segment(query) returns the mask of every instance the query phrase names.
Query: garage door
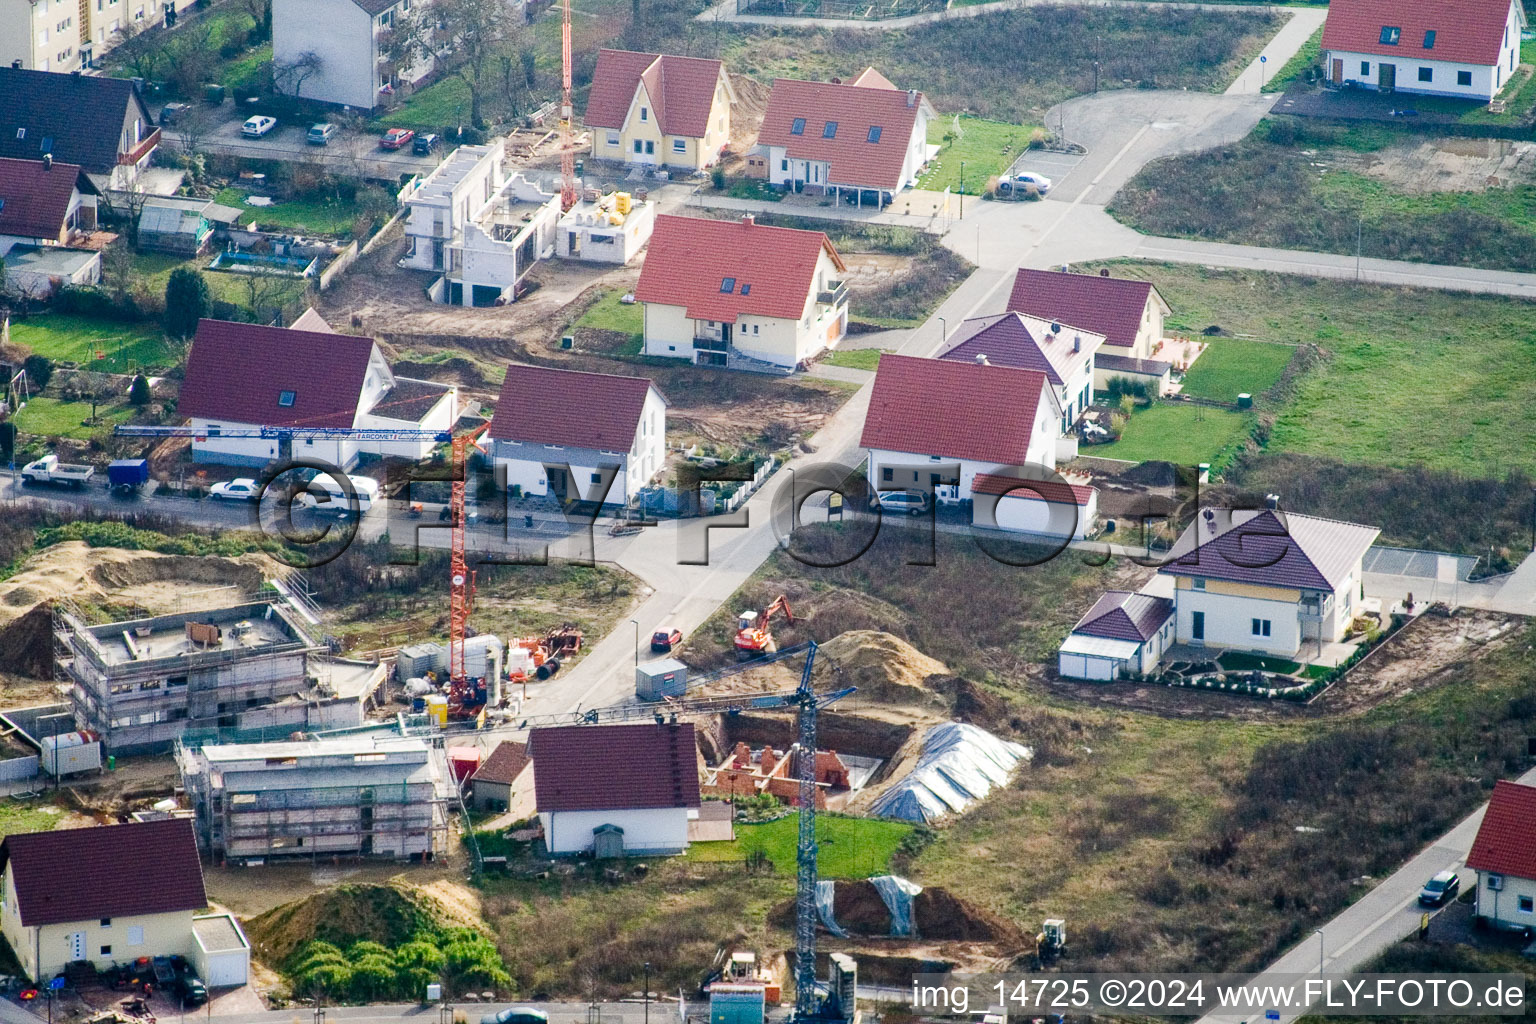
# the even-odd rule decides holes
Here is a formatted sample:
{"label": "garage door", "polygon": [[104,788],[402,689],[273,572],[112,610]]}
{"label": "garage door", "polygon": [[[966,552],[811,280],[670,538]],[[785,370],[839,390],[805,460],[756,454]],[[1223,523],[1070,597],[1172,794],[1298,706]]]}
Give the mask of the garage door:
{"label": "garage door", "polygon": [[206,965],[206,976],[203,980],[208,987],[225,987],[245,985],[248,979],[248,952],[242,951],[208,954]]}
{"label": "garage door", "polygon": [[1113,659],[1101,658],[1078,654],[1063,653],[1059,655],[1059,674],[1065,678],[1084,679],[1098,681],[1109,681],[1114,679],[1116,671],[1116,663]]}

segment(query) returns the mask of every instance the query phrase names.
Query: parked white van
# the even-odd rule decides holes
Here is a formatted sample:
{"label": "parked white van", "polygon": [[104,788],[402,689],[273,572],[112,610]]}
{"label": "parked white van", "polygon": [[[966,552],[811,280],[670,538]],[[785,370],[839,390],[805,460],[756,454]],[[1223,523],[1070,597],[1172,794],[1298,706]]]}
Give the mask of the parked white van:
{"label": "parked white van", "polygon": [[359,515],[366,514],[380,498],[380,484],[375,480],[366,476],[350,475],[346,477],[354,493],[350,498],[336,474],[320,473],[311,479],[304,489],[295,496],[295,503],[318,512],[331,513],[347,513],[355,509]]}

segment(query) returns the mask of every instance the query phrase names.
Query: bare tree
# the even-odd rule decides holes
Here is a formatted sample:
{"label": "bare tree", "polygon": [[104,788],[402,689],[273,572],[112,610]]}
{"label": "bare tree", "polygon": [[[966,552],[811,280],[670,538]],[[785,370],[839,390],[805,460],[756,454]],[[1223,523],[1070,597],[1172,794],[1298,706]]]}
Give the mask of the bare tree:
{"label": "bare tree", "polygon": [[250,42],[256,43],[264,42],[271,38],[272,30],[272,0],[239,0],[238,7],[251,16],[254,22],[254,26]]}
{"label": "bare tree", "polygon": [[168,34],[161,48],[166,64],[166,73],[179,95],[190,98],[194,97],[199,87],[213,76],[219,57],[220,40],[216,36],[216,22],[209,19],[202,19],[178,28],[176,32]]}
{"label": "bare tree", "polygon": [[390,46],[392,54],[400,58],[431,59],[441,62],[448,74],[461,80],[470,94],[470,122],[477,128],[485,128],[484,103],[488,90],[505,78],[501,55],[516,54],[522,40],[525,24],[506,0],[439,0],[410,19],[398,19]]}
{"label": "bare tree", "polygon": [[301,53],[291,60],[285,61],[273,61],[272,66],[272,77],[274,92],[292,96],[300,96],[304,83],[324,71],[324,59],[312,49]]}
{"label": "bare tree", "polygon": [[105,192],[103,198],[115,222],[122,228],[128,239],[130,246],[136,249],[138,245],[140,215],[151,196],[139,180],[135,180],[122,189],[116,189]]}
{"label": "bare tree", "polygon": [[131,70],[134,76],[148,80],[156,78],[156,73],[166,60],[165,35],[150,28],[142,21],[127,21],[113,33],[114,44],[112,50],[113,58]]}

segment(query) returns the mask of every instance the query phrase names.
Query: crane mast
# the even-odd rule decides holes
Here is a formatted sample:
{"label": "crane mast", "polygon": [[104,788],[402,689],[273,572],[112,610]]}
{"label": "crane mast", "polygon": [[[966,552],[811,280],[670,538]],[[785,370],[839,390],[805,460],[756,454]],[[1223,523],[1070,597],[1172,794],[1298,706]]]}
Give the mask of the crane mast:
{"label": "crane mast", "polygon": [[573,64],[572,55],[571,0],[562,0],[562,93],[560,123],[561,174],[561,200],[562,210],[569,210],[576,202],[576,187],[573,124]]}

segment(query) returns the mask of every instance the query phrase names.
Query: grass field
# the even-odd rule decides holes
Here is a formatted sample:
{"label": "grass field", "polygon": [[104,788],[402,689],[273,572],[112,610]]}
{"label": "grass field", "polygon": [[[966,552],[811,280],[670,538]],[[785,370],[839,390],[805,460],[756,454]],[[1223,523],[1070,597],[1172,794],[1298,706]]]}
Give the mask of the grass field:
{"label": "grass field", "polygon": [[1259,394],[1275,384],[1295,351],[1291,346],[1243,339],[1213,338],[1186,375],[1183,385],[1183,394],[1233,403],[1239,393]]}
{"label": "grass field", "polygon": [[[817,818],[818,868],[822,878],[861,878],[886,873],[892,856],[913,827],[908,823],[819,814]],[[771,861],[777,874],[795,874],[798,820],[795,814],[764,824],[737,824],[735,841],[695,844],[689,848],[687,859],[691,861],[743,861],[759,850]]]}
{"label": "grass field", "polygon": [[[1315,343],[1326,352],[1321,363],[1300,376],[1270,435],[1268,451],[1328,456],[1346,463],[1409,467],[1417,464],[1477,476],[1502,477],[1510,468],[1536,469],[1536,419],[1529,415],[1528,398],[1536,384],[1536,304],[1515,299],[1367,285],[1290,276],[1127,262],[1107,264],[1115,275],[1153,280],[1174,311],[1168,329],[1192,334],[1213,323],[1232,333],[1288,344]],[[1137,413],[1126,432],[1128,440],[1136,440],[1144,413]],[[1113,455],[1126,440],[1095,450]],[[1194,364],[1198,371],[1210,352]]]}
{"label": "grass field", "polygon": [[1241,445],[1251,425],[1252,415],[1227,410],[1164,401],[1134,412],[1119,441],[1082,448],[1083,454],[1136,462],[1155,460],[1190,466],[1206,463],[1218,465],[1232,456]]}
{"label": "grass field", "polygon": [[873,371],[877,370],[880,357],[884,349],[858,349],[837,350],[827,355],[823,361],[829,365],[862,370]]}
{"label": "grass field", "polygon": [[[146,286],[156,294],[163,295],[171,272],[178,267],[186,266],[201,272],[214,298],[244,307],[248,304],[250,296],[247,283],[241,274],[219,271],[207,271],[210,257],[200,257],[194,260],[183,260],[173,255],[162,253],[136,253],[133,258],[135,272],[143,278]],[[308,286],[306,281],[295,278],[264,281],[263,288],[270,287],[275,294],[274,303],[283,305],[300,300]]]}
{"label": "grass field", "polygon": [[638,303],[625,304],[619,301],[625,292],[614,290],[606,293],[577,320],[576,326],[624,332],[633,336],[642,334],[644,329],[644,319],[643,306]]}
{"label": "grass field", "polygon": [[[61,314],[49,314],[13,323],[11,327],[11,340],[55,361],[74,361],[88,368],[114,372],[125,372],[138,368],[156,369],[171,366],[176,357],[158,327],[152,324],[126,324]],[[100,350],[107,358],[98,361],[95,354]]]}
{"label": "grass field", "polygon": [[1406,192],[1356,169],[1354,154],[1381,150],[1393,144],[1411,146],[1434,138],[1380,127],[1338,128],[1288,119],[1263,122],[1249,138],[1229,147],[1153,161],[1113,198],[1110,210],[1119,220],[1146,233],[1353,255],[1358,249],[1364,256],[1532,272],[1536,270],[1536,185],[1520,184],[1477,191]]}
{"label": "grass field", "polygon": [[378,119],[377,124],[382,127],[405,127],[438,131],[446,127],[467,124],[470,111],[469,90],[458,77],[446,77],[414,94],[404,105]]}
{"label": "grass field", "polygon": [[964,194],[977,195],[985,191],[990,178],[1002,174],[1028,146],[1031,139],[1041,129],[974,117],[943,115],[929,123],[928,143],[944,146],[919,179],[918,188],[940,191],[947,187]]}
{"label": "grass field", "polygon": [[15,422],[20,433],[48,437],[66,437],[78,439],[87,439],[131,418],[134,411],[131,406],[105,401],[99,403],[97,407],[99,422],[93,426],[83,424],[91,415],[92,407],[90,401],[68,401],[46,397],[32,398],[16,415]]}
{"label": "grass field", "polygon": [[239,223],[243,225],[258,223],[262,228],[339,237],[351,235],[354,223],[362,212],[356,205],[330,200],[283,199],[268,207],[253,207],[245,204],[245,199],[253,193],[236,187],[225,187],[214,198],[215,202],[242,210]]}
{"label": "grass field", "polygon": [[0,800],[0,836],[53,830],[62,818],[59,809],[50,805],[12,799]]}

